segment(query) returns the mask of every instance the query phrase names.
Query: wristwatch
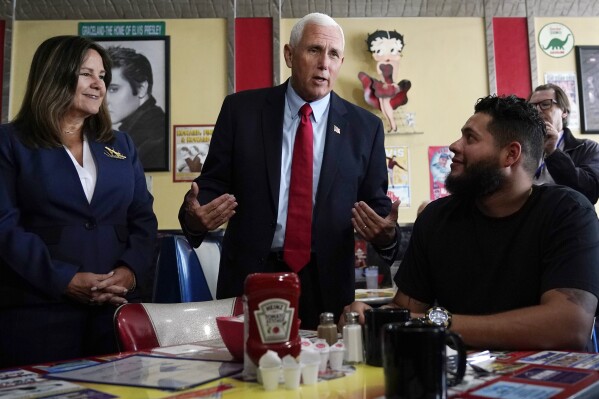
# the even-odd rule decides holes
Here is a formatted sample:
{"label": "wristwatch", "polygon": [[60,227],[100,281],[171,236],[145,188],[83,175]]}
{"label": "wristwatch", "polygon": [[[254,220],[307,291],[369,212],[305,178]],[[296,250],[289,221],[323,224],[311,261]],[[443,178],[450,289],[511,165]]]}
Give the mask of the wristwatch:
{"label": "wristwatch", "polygon": [[422,321],[429,325],[442,326],[440,327],[450,328],[452,318],[452,314],[444,308],[437,306],[435,306],[430,308],[426,311]]}

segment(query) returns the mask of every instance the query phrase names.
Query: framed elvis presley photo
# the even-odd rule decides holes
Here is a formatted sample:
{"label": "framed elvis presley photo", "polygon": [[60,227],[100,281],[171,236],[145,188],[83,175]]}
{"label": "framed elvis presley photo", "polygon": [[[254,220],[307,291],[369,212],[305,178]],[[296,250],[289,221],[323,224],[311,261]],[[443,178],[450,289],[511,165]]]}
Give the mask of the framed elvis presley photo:
{"label": "framed elvis presley photo", "polygon": [[97,42],[107,50],[112,62],[112,80],[107,89],[107,101],[114,129],[124,131],[131,136],[137,148],[140,159],[145,171],[165,171],[169,170],[169,67],[169,36],[143,36],[141,37],[106,37],[96,38]]}

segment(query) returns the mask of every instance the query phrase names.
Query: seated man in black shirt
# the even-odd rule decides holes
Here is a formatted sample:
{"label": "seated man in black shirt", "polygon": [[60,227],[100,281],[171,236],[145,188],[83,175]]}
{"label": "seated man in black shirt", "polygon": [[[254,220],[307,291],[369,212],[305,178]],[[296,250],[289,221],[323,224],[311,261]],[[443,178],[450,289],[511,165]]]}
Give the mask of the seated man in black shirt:
{"label": "seated man in black shirt", "polygon": [[[425,322],[445,325],[461,335],[469,346],[493,349],[554,349],[583,350],[589,342],[599,294],[599,221],[592,205],[585,196],[567,187],[550,185],[533,186],[532,181],[543,150],[545,127],[534,106],[519,98],[490,96],[477,101],[475,112],[462,128],[462,136],[449,147],[454,155],[446,186],[452,195],[430,203],[415,222],[409,246],[395,279],[399,289],[390,306],[409,308],[413,317],[423,317]],[[367,305],[355,302],[344,309],[363,313]]]}

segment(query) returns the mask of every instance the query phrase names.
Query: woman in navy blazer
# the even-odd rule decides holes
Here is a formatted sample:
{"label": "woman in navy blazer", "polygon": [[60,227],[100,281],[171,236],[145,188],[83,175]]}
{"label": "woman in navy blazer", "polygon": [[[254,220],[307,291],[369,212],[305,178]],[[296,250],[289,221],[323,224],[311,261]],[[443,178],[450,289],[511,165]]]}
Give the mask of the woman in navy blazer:
{"label": "woman in navy blazer", "polygon": [[13,122],[0,126],[0,367],[4,367],[109,353],[117,351],[112,319],[115,306],[137,299],[135,286],[146,278],[151,265],[158,221],[152,210],[153,199],[146,186],[143,169],[132,141],[126,134],[112,130],[105,99],[106,89],[111,79],[111,62],[103,48],[88,39],[76,36],[59,36],[44,41],[34,55],[22,107]]}

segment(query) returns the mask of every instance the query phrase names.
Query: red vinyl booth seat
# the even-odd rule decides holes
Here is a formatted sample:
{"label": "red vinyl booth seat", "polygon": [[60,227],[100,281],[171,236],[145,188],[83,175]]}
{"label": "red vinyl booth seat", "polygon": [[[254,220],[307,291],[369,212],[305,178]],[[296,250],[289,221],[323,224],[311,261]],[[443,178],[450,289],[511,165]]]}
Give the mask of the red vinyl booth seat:
{"label": "red vinyl booth seat", "polygon": [[213,339],[220,337],[216,323],[216,316],[235,316],[243,314],[243,305],[241,297],[209,301],[167,304],[149,303],[131,303],[120,306],[115,312],[114,321],[119,351],[139,351],[157,347],[182,344]]}

